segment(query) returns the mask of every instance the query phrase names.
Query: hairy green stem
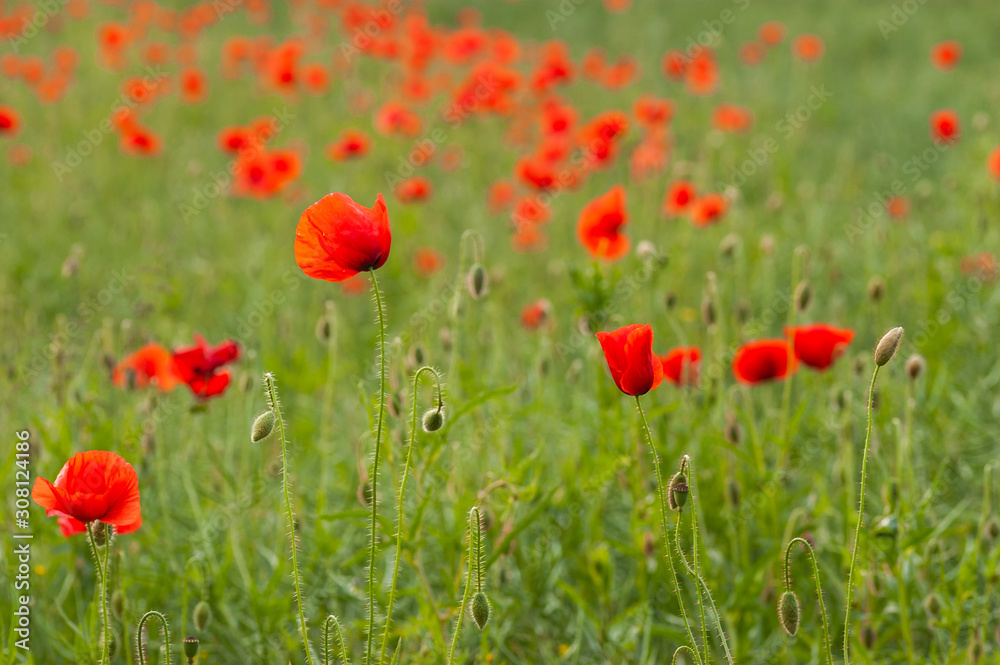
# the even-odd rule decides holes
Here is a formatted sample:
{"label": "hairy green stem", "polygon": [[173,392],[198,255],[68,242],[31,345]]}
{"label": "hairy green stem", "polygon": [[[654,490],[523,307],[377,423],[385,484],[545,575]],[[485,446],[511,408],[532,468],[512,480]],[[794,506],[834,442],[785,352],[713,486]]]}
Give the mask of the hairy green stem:
{"label": "hairy green stem", "polygon": [[472,564],[474,557],[478,558],[478,536],[475,531],[481,531],[480,515],[478,506],[474,506],[470,511],[468,524],[469,534],[468,571],[466,577],[466,582],[455,629],[449,651],[447,664],[452,665],[454,661],[454,655],[463,620],[469,601],[473,571]]}
{"label": "hairy green stem", "polygon": [[664,495],[666,488],[663,482],[658,455],[653,444],[651,433],[640,399],[636,396],[636,405],[641,418],[652,458],[657,482],[657,491],[660,507],[661,527],[665,556],[671,568],[671,577],[685,627],[693,649],[688,649],[694,654],[697,665],[702,665],[702,660],[697,651],[697,643],[689,621],[680,589],[669,541],[666,519],[666,515],[668,510]]}
{"label": "hairy green stem", "polygon": [[146,623],[153,618],[158,619],[161,624],[161,629],[163,634],[166,660],[166,665],[170,665],[171,659],[171,640],[167,620],[163,614],[154,610],[150,610],[143,615],[138,624],[137,635],[137,648],[139,665],[146,665],[147,661],[145,651],[142,644],[142,636]]}
{"label": "hairy green stem", "polygon": [[309,643],[307,625],[301,588],[301,581],[297,558],[297,543],[288,472],[288,465],[287,444],[278,395],[273,374],[269,372],[264,374],[265,390],[277,423],[281,446],[282,476],[282,487],[290,536],[292,571],[292,575],[295,591],[300,632],[308,664],[314,665],[312,650]]}
{"label": "hairy green stem", "polygon": [[811,561],[817,595],[821,612],[823,637],[824,651],[828,665],[832,665],[832,644],[830,640],[828,618],[819,575],[819,569],[815,553],[809,542],[799,536],[790,540],[786,547],[784,561],[784,576],[785,590],[789,591],[791,587],[790,564],[790,555],[793,545],[799,544],[804,547]]}
{"label": "hairy green stem", "polygon": [[91,547],[96,561],[99,580],[102,626],[102,635],[100,649],[100,665],[105,665],[110,662],[110,643],[111,637],[107,603],[108,587],[107,582],[108,572],[107,568],[110,555],[111,527],[104,525],[105,539],[105,556],[101,557],[101,549],[97,544],[92,522],[88,522],[86,526]]}
{"label": "hairy green stem", "polygon": [[409,442],[400,486],[398,491],[397,516],[396,550],[390,590],[387,605],[385,623],[381,644],[379,663],[384,662],[388,641],[389,632],[394,603],[401,557],[404,526],[404,505],[405,491],[410,468],[412,452],[416,442],[417,426],[417,390],[420,377],[425,373],[430,373],[434,376],[438,409],[443,406],[440,374],[433,367],[423,366],[416,371],[413,378],[411,405],[411,422]]}
{"label": "hairy green stem", "polygon": [[370,529],[371,535],[369,553],[368,580],[368,589],[369,611],[365,663],[371,665],[375,617],[375,566],[377,523],[377,493],[378,475],[384,419],[386,383],[385,342],[385,316],[382,299],[373,268],[370,273],[379,323],[379,360],[380,382],[377,422],[372,476],[370,480],[371,486],[371,520]]}
{"label": "hairy green stem", "polygon": [[341,625],[338,619],[335,615],[331,614],[327,618],[324,625],[323,661],[325,665],[330,665],[331,661],[331,628],[336,628],[337,637],[340,646],[341,658],[344,665],[349,665],[349,657],[342,631]]}
{"label": "hairy green stem", "polygon": [[862,462],[859,510],[855,533],[855,538],[846,590],[844,636],[844,657],[845,665],[850,665],[849,651],[850,631],[851,598],[852,594],[854,571],[856,564],[862,524],[864,517],[864,507],[867,465],[873,420],[873,406],[874,390],[880,366],[876,365],[872,378],[869,390],[867,412],[867,430]]}
{"label": "hairy green stem", "polygon": [[[692,505],[692,554],[694,577],[700,578],[698,568],[699,564],[698,543],[698,527],[697,512],[695,507],[694,474],[690,464],[691,460],[688,455],[684,455],[681,462],[681,471],[687,473],[690,500]],[[702,642],[705,653],[705,662],[710,660],[709,650],[708,631],[701,589],[696,583],[696,588],[702,631]]]}

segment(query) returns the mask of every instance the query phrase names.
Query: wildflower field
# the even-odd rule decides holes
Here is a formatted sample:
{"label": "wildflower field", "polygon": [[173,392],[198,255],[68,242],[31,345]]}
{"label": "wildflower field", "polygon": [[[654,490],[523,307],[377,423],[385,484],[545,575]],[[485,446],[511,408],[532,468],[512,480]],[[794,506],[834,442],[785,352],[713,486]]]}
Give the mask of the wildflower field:
{"label": "wildflower field", "polygon": [[990,0],[957,3],[607,0],[215,0],[196,3],[149,0],[0,1],[0,437],[0,578],[0,664],[469,664],[1000,663],[1000,604],[998,266],[1000,203],[1000,6]]}

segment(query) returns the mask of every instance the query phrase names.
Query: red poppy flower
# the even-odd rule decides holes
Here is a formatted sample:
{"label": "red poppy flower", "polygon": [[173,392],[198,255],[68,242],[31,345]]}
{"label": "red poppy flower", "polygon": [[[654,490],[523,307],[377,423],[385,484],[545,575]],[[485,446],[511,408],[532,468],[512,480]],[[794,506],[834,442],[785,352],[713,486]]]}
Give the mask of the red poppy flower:
{"label": "red poppy flower", "polygon": [[341,282],[361,272],[380,268],[389,257],[391,234],[387,210],[383,197],[379,194],[373,208],[367,208],[354,202],[348,195],[332,192],[302,212],[296,231],[295,248],[296,262],[309,277],[334,282]]}
{"label": "red poppy flower", "polygon": [[307,91],[313,94],[320,95],[326,92],[329,86],[329,74],[325,66],[319,63],[311,63],[302,67],[300,73],[305,87]]}
{"label": "red poppy flower", "polygon": [[774,46],[780,43],[785,38],[785,26],[781,23],[777,21],[771,21],[762,25],[758,31],[758,37],[762,43],[768,46]]}
{"label": "red poppy flower", "polygon": [[745,132],[749,130],[753,123],[753,113],[745,107],[729,103],[721,103],[713,110],[712,123],[714,128],[722,132],[739,133]]}
{"label": "red poppy flower", "polygon": [[118,387],[143,388],[153,384],[161,391],[171,391],[176,387],[178,380],[174,370],[172,355],[168,350],[158,344],[150,343],[133,353],[117,364],[112,373],[113,384]]}
{"label": "red poppy flower", "polygon": [[403,204],[421,203],[427,201],[431,196],[433,191],[433,187],[430,180],[422,176],[413,176],[398,183],[394,190],[395,197]]}
{"label": "red poppy flower", "polygon": [[328,145],[326,152],[328,157],[333,160],[338,161],[363,157],[369,152],[372,143],[370,137],[365,132],[351,128],[343,131],[338,140]]}
{"label": "red poppy flower", "polygon": [[532,74],[532,88],[538,92],[545,92],[556,86],[571,82],[574,74],[573,64],[566,44],[557,40],[551,40],[542,45],[541,61]]}
{"label": "red poppy flower", "polygon": [[657,387],[663,379],[663,365],[654,355],[652,351],[653,332],[650,325],[631,324],[611,332],[598,332],[596,336],[600,342],[613,378],[617,386],[623,393],[634,396],[642,395]]}
{"label": "red poppy flower", "polygon": [[64,537],[68,538],[76,534],[86,532],[86,525],[82,522],[72,517],[61,515],[57,520],[61,533]]}
{"label": "red poppy flower", "polygon": [[237,153],[254,145],[254,138],[251,133],[247,128],[240,126],[224,127],[217,135],[216,140],[219,147],[224,151],[233,153]]}
{"label": "red poppy flower", "polygon": [[21,123],[20,115],[13,108],[6,106],[0,106],[0,136],[15,136],[20,129]]}
{"label": "red poppy flower", "polygon": [[662,208],[663,212],[668,215],[675,216],[680,215],[686,212],[691,204],[697,197],[697,192],[693,183],[685,180],[678,180],[673,183],[668,190],[665,197]]}
{"label": "red poppy flower", "polygon": [[615,185],[606,193],[589,202],[581,211],[578,221],[577,233],[579,241],[593,257],[611,261],[619,259],[626,254],[630,246],[629,238],[620,230],[628,223],[628,215],[626,207],[626,194],[622,185]]}
{"label": "red poppy flower", "polygon": [[522,224],[516,228],[515,234],[512,238],[512,246],[514,250],[522,253],[531,252],[536,252],[546,249],[548,242],[548,238],[546,233],[535,225],[531,224]]}
{"label": "red poppy flower", "polygon": [[551,218],[551,208],[545,199],[540,196],[526,195],[519,198],[515,205],[511,215],[512,222],[518,227],[528,224],[534,225],[547,223]]}
{"label": "red poppy flower", "polygon": [[509,208],[513,202],[515,191],[513,185],[507,181],[497,181],[492,184],[489,191],[488,208],[490,214],[495,215],[499,214]]}
{"label": "red poppy flower", "polygon": [[941,71],[948,71],[956,66],[961,58],[963,51],[961,44],[953,39],[936,44],[932,47],[930,55],[932,64]]}
{"label": "red poppy flower", "polygon": [[812,368],[823,371],[830,367],[843,353],[854,337],[854,331],[850,329],[843,329],[824,324],[815,324],[791,328],[787,327],[784,330],[785,335],[792,340],[794,356],[804,364]]}
{"label": "red poppy flower", "polygon": [[521,324],[524,329],[529,331],[533,331],[537,330],[549,321],[549,317],[551,312],[551,304],[548,300],[543,298],[527,305],[522,309],[521,318]]}
{"label": "red poppy flower", "polygon": [[617,111],[607,111],[597,116],[581,129],[578,139],[579,144],[583,147],[590,163],[596,166],[605,166],[611,163],[617,155],[618,146],[617,142],[628,130],[628,120],[624,113]]}
{"label": "red poppy flower", "polygon": [[692,222],[697,226],[702,227],[718,222],[727,210],[728,204],[726,200],[721,194],[715,193],[708,193],[694,201],[691,205],[690,213]]}
{"label": "red poppy flower", "polygon": [[755,66],[762,63],[766,54],[765,47],[758,42],[751,41],[743,43],[739,50],[739,56],[742,62],[749,66]]}
{"label": "red poppy flower", "polygon": [[194,67],[189,67],[180,72],[180,85],[182,97],[184,102],[190,104],[197,104],[204,100],[207,94],[207,78],[205,74],[201,69]]}
{"label": "red poppy flower", "polygon": [[988,157],[987,162],[987,168],[991,176],[1000,182],[1000,146],[999,146],[993,150]]}
{"label": "red poppy flower", "polygon": [[388,100],[375,114],[374,123],[375,129],[384,136],[392,136],[413,137],[420,133],[423,124],[420,117],[406,106],[398,102]]}
{"label": "red poppy flower", "polygon": [[693,346],[691,347],[678,347],[671,350],[666,354],[657,358],[662,364],[664,378],[677,385],[685,385],[692,386],[697,384],[699,379],[699,372],[702,354],[699,347]]}
{"label": "red poppy flower", "polygon": [[661,68],[665,76],[670,79],[679,81],[683,79],[685,74],[689,59],[681,50],[671,50],[666,53],[663,58],[661,64]]}
{"label": "red poppy flower", "polygon": [[650,94],[642,94],[633,105],[633,113],[639,125],[645,127],[654,127],[668,124],[673,115],[675,106],[671,100],[663,98],[658,98]]}
{"label": "red poppy flower", "polygon": [[709,48],[702,48],[697,56],[692,58],[685,70],[685,81],[686,87],[690,94],[701,96],[708,95],[714,92],[718,85],[719,69],[713,53]]}
{"label": "red poppy flower", "polygon": [[585,54],[581,62],[581,68],[585,77],[590,80],[598,81],[603,78],[606,65],[605,60],[605,54],[604,50],[598,47],[590,48]]}
{"label": "red poppy flower", "polygon": [[604,87],[610,90],[617,90],[625,87],[634,81],[640,72],[640,68],[636,60],[632,56],[626,55],[621,57],[614,65],[608,67],[601,82]]}
{"label": "red poppy flower", "polygon": [[824,52],[824,44],[821,38],[813,34],[804,34],[795,38],[792,45],[793,52],[797,58],[803,61],[808,62],[818,61],[822,56]]}
{"label": "red poppy flower", "polygon": [[[142,523],[137,475],[133,467],[118,455],[105,451],[90,451],[76,454],[68,460],[59,473],[54,483],[40,477],[36,479],[31,495],[35,502],[46,509],[46,515],[71,518],[85,524],[97,521],[114,526],[117,534],[125,534],[137,530]],[[72,522],[65,526],[75,528]]]}
{"label": "red poppy flower", "polygon": [[732,367],[734,376],[740,383],[751,385],[773,380],[783,380],[796,370],[796,361],[791,348],[787,341],[780,339],[763,339],[749,342],[741,346],[735,354]]}
{"label": "red poppy flower", "polygon": [[205,399],[221,394],[230,383],[231,375],[229,371],[220,371],[221,367],[238,359],[240,355],[239,345],[231,340],[227,340],[212,348],[202,336],[195,334],[195,345],[180,348],[174,351],[173,360],[175,371],[179,379],[189,386],[196,396]]}
{"label": "red poppy flower", "polygon": [[988,281],[992,281],[997,277],[998,271],[998,267],[997,258],[991,253],[987,251],[982,251],[977,254],[966,256],[961,259],[960,267],[963,273],[967,275],[976,275],[981,279]]}
{"label": "red poppy flower", "polygon": [[662,139],[651,133],[648,137],[643,139],[634,149],[630,157],[630,173],[633,180],[639,182],[662,172],[666,167],[669,155],[669,144],[666,140]]}
{"label": "red poppy flower", "polygon": [[896,219],[900,219],[906,216],[910,210],[911,206],[910,199],[904,196],[894,196],[887,199],[886,204],[886,209],[889,215]]}
{"label": "red poppy flower", "polygon": [[145,127],[137,126],[130,130],[123,133],[120,140],[120,145],[123,152],[132,155],[150,157],[158,155],[162,149],[162,141],[159,136],[152,131]]}
{"label": "red poppy flower", "polygon": [[947,144],[958,140],[960,136],[960,123],[957,113],[951,110],[941,110],[932,114],[930,120],[932,137],[938,144]]}
{"label": "red poppy flower", "polygon": [[423,277],[429,277],[443,269],[445,265],[445,259],[443,255],[435,249],[428,247],[419,247],[414,254],[414,269],[417,274]]}

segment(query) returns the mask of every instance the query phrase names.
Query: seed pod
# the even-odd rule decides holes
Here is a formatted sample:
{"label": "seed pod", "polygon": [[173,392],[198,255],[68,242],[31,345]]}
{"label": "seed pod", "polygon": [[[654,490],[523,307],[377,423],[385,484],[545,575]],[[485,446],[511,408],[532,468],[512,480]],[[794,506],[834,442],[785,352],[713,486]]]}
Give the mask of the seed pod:
{"label": "seed pod", "polygon": [[203,600],[198,603],[194,609],[193,616],[194,625],[197,631],[203,632],[212,620],[212,612],[210,607],[206,601]]}
{"label": "seed pod", "polygon": [[668,505],[673,510],[681,511],[687,501],[689,489],[686,476],[681,472],[677,472],[671,479],[668,484]]}
{"label": "seed pod", "polygon": [[785,591],[781,596],[778,607],[778,614],[780,623],[782,627],[789,636],[795,636],[799,625],[800,615],[800,608],[799,601],[795,593],[791,591]]}
{"label": "seed pod", "polygon": [[491,614],[491,607],[486,594],[480,591],[475,594],[472,600],[470,609],[472,617],[477,626],[480,630],[484,629],[490,618]]}
{"label": "seed pod", "polygon": [[488,285],[487,273],[482,265],[477,263],[473,265],[468,274],[467,279],[467,285],[470,295],[475,299],[479,299],[486,293]]}
{"label": "seed pod", "polygon": [[801,313],[806,311],[811,303],[812,295],[812,290],[810,284],[806,281],[803,280],[797,285],[794,296],[794,300],[797,311]]}
{"label": "seed pod", "polygon": [[423,415],[422,422],[423,430],[428,433],[434,432],[440,430],[444,423],[444,412],[443,407],[439,406],[429,410]]}
{"label": "seed pod", "polygon": [[251,430],[251,443],[257,443],[267,438],[272,433],[276,420],[276,416],[271,409],[260,414],[254,421]]}
{"label": "seed pod", "polygon": [[884,366],[892,359],[899,347],[905,330],[901,327],[896,327],[885,333],[878,343],[874,353],[874,360],[877,366]]}
{"label": "seed pod", "polygon": [[193,664],[198,654],[200,644],[198,638],[191,636],[186,636],[183,641],[183,651],[188,663]]}
{"label": "seed pod", "polygon": [[907,360],[905,366],[906,373],[910,379],[915,381],[922,374],[926,367],[926,362],[920,354],[912,354]]}
{"label": "seed pod", "polygon": [[886,283],[880,276],[873,276],[870,280],[867,286],[867,297],[873,302],[879,302],[884,298],[886,290]]}

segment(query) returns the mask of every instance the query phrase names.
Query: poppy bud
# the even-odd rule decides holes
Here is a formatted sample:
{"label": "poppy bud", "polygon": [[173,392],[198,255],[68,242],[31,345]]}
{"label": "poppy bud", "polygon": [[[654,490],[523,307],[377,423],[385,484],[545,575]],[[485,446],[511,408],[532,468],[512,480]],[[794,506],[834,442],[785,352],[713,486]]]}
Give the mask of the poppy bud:
{"label": "poppy bud", "polygon": [[738,422],[734,414],[730,412],[731,413],[727,413],[724,434],[726,441],[732,445],[740,445],[742,438],[742,432]]}
{"label": "poppy bud", "polygon": [[644,261],[651,261],[657,258],[658,254],[654,245],[650,242],[646,240],[642,240],[636,247],[636,253],[639,258]]}
{"label": "poppy bud", "polygon": [[332,326],[325,314],[319,317],[316,324],[315,333],[318,340],[324,344],[328,342],[331,336]]}
{"label": "poppy bud", "polygon": [[192,636],[184,637],[183,644],[183,651],[189,665],[193,664],[198,654],[200,644],[198,638]]}
{"label": "poppy bud", "polygon": [[801,281],[796,288],[794,296],[794,301],[798,312],[805,312],[811,303],[812,293],[811,287],[807,281]]}
{"label": "poppy bud", "polygon": [[665,306],[668,311],[673,309],[676,305],[677,301],[677,295],[672,292],[668,292],[664,298],[664,302]]}
{"label": "poppy bud", "polygon": [[484,268],[481,264],[475,263],[469,271],[467,278],[467,285],[470,295],[475,299],[479,299],[486,293],[487,287],[487,274]]}
{"label": "poppy bud", "polygon": [[721,256],[727,258],[732,258],[739,243],[739,238],[735,233],[730,233],[721,240],[718,250]]}
{"label": "poppy bud", "polygon": [[403,399],[400,392],[393,392],[389,397],[387,406],[390,414],[393,418],[399,418],[402,412],[403,404]]}
{"label": "poppy bud", "polygon": [[732,508],[735,509],[739,507],[741,496],[740,486],[737,480],[733,478],[728,478],[726,485],[726,494]]}
{"label": "poppy bud", "polygon": [[104,546],[106,542],[107,526],[104,522],[97,522],[93,529],[93,538],[96,545],[100,547]]}
{"label": "poppy bud", "polygon": [[251,439],[252,443],[256,443],[265,439],[272,433],[276,419],[274,412],[271,409],[260,414],[254,421],[251,430]]}
{"label": "poppy bud", "polygon": [[877,366],[881,367],[887,364],[894,356],[899,346],[905,330],[901,327],[897,327],[888,331],[877,344],[874,354],[874,360]]}
{"label": "poppy bud", "polygon": [[111,597],[111,606],[113,614],[118,620],[122,619],[124,608],[124,602],[122,590],[117,588]]}
{"label": "poppy bud", "polygon": [[861,642],[864,647],[869,650],[873,648],[877,639],[877,635],[873,627],[870,624],[866,624],[861,627],[860,636]]}
{"label": "poppy bud", "polygon": [[977,633],[974,639],[970,644],[968,650],[968,663],[978,663],[982,658],[985,652],[985,647],[981,638]]}
{"label": "poppy bud", "polygon": [[785,591],[781,596],[778,607],[778,614],[780,623],[782,627],[789,636],[795,636],[799,625],[800,615],[800,608],[799,601],[795,593],[791,591]]}
{"label": "poppy bud", "polygon": [[716,320],[715,308],[711,299],[706,297],[701,304],[701,316],[706,326],[713,326]]}
{"label": "poppy bud", "polygon": [[923,600],[923,606],[929,617],[936,619],[939,615],[941,607],[940,599],[935,593],[931,593]]}
{"label": "poppy bud", "polygon": [[202,600],[195,606],[193,614],[193,620],[196,631],[203,632],[210,622],[212,618],[212,612],[210,607],[206,601]]}
{"label": "poppy bud", "polygon": [[879,302],[884,297],[886,289],[885,281],[880,276],[874,276],[869,282],[867,288],[867,297],[873,302]]}
{"label": "poppy bud", "polygon": [[439,340],[444,351],[450,351],[452,347],[453,342],[453,338],[450,328],[442,328],[439,333]]}
{"label": "poppy bud", "polygon": [[673,510],[681,511],[687,501],[689,489],[686,476],[681,472],[677,472],[671,479],[668,484],[668,506]]}
{"label": "poppy bud", "polygon": [[483,630],[490,619],[491,613],[491,609],[489,601],[485,593],[480,591],[475,594],[471,603],[471,611],[472,617],[479,629]]}
{"label": "poppy bud", "polygon": [[926,362],[920,354],[912,354],[907,360],[905,366],[906,373],[910,379],[915,381],[923,372],[926,366]]}
{"label": "poppy bud", "polygon": [[995,516],[991,516],[984,525],[983,530],[983,539],[989,544],[994,543],[1000,536],[1000,523]]}
{"label": "poppy bud", "polygon": [[774,252],[775,246],[775,241],[773,235],[768,234],[761,237],[759,244],[760,251],[765,255],[769,255]]}
{"label": "poppy bud", "polygon": [[422,422],[423,430],[428,433],[434,432],[440,430],[444,423],[444,416],[443,407],[439,406],[429,410],[423,415]]}
{"label": "poppy bud", "polygon": [[737,322],[741,325],[745,324],[750,319],[751,313],[750,307],[746,300],[741,298],[735,302],[734,309],[735,315]]}

